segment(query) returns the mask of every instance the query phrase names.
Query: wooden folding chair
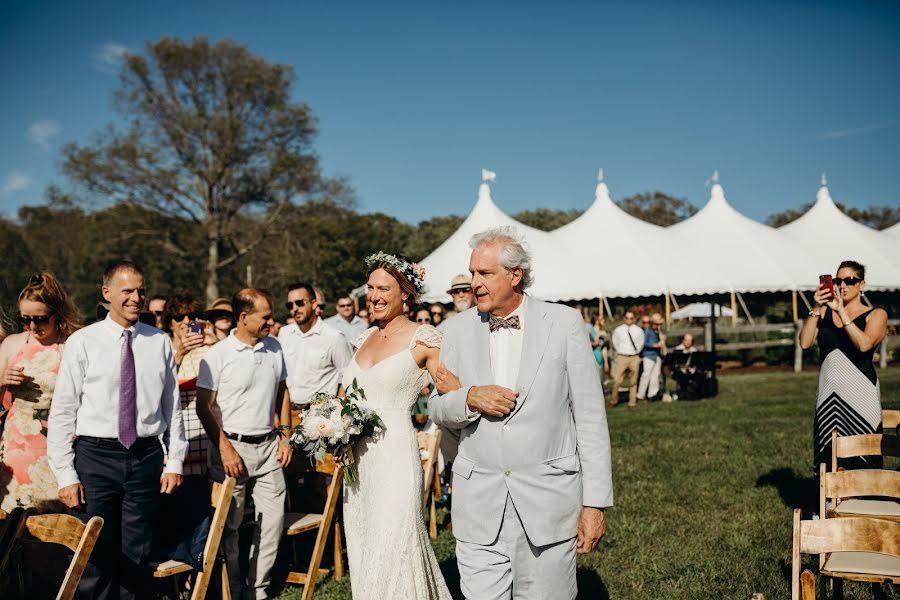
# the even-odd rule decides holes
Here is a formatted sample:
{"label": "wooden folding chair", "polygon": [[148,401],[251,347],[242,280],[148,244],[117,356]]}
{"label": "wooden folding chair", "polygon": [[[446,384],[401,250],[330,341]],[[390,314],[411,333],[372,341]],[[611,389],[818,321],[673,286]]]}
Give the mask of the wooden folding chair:
{"label": "wooden folding chair", "polygon": [[[819,514],[828,518],[841,517],[868,517],[900,522],[900,472],[877,469],[860,469],[826,473],[825,465],[820,463],[820,499]],[[828,499],[832,500],[832,508],[826,512],[826,503]]]}
{"label": "wooden folding chair", "polygon": [[[325,505],[322,513],[306,513],[290,512],[285,514],[285,535],[293,536],[312,531],[318,532],[307,572],[290,571],[286,578],[287,582],[304,585],[301,600],[308,600],[313,596],[317,576],[328,574],[329,569],[319,569],[334,518],[336,506],[341,494],[343,479],[343,467],[328,453],[323,462],[316,465],[315,472],[332,477],[327,489]],[[335,578],[340,579],[343,575],[343,561],[340,526],[335,522],[334,552],[335,566]]]}
{"label": "wooden folding chair", "polygon": [[[74,516],[63,514],[45,514],[29,516],[25,519],[25,529],[30,538],[38,542],[63,545],[74,553],[72,557],[57,595],[57,600],[71,600],[75,595],[78,585],[103,525],[104,521],[100,516],[93,516],[86,524]],[[29,570],[40,570],[40,562],[33,562],[28,565]]]}
{"label": "wooden folding chair", "polygon": [[883,429],[894,429],[896,431],[900,425],[900,410],[892,410],[886,409],[882,411]]}
{"label": "wooden folding chair", "polygon": [[838,472],[839,459],[864,456],[881,456],[900,457],[900,436],[895,436],[879,434],[869,434],[849,436],[840,436],[836,431],[832,431],[832,472]]}
{"label": "wooden folding chair", "polygon": [[820,554],[820,576],[834,579],[835,586],[838,590],[842,579],[878,583],[887,581],[900,582],[900,524],[877,519],[857,517],[835,519],[801,520],[801,509],[795,509],[793,519],[792,584],[792,600],[815,600],[815,581],[812,573],[808,570],[801,572],[801,554]]}
{"label": "wooden folding chair", "polygon": [[435,432],[431,433],[421,431],[416,433],[423,471],[423,508],[429,511],[429,534],[432,540],[437,537],[436,498],[442,494],[440,476],[437,464],[440,441],[442,433],[439,428]]}
{"label": "wooden folding chair", "polygon": [[[211,504],[214,509],[209,532],[204,548],[202,570],[196,574],[192,587],[191,600],[203,600],[206,596],[208,588],[213,577],[222,537],[233,495],[236,479],[231,477],[226,477],[222,483],[210,481],[211,495]],[[161,563],[151,563],[152,574],[154,578],[163,578],[172,577],[173,590],[176,598],[180,598],[180,590],[177,575],[195,570],[191,565],[177,560],[168,560]],[[222,596],[223,600],[230,600],[231,596],[226,565],[222,560],[221,565],[221,576]]]}

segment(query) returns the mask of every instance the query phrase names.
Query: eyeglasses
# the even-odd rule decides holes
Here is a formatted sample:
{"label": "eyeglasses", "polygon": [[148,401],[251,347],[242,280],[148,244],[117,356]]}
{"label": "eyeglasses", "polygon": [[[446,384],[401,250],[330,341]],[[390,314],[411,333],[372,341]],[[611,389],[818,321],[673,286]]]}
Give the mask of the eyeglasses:
{"label": "eyeglasses", "polygon": [[20,325],[24,326],[33,323],[36,325],[42,325],[47,324],[53,315],[47,315],[27,316],[17,315],[16,319]]}
{"label": "eyeglasses", "polygon": [[463,294],[463,293],[467,294],[472,292],[472,288],[462,288],[460,289],[450,290],[450,295],[454,296],[459,294]]}
{"label": "eyeglasses", "polygon": [[204,316],[202,312],[191,312],[189,313],[181,313],[172,315],[172,320],[175,322],[181,322],[186,318],[192,321],[200,319]]}
{"label": "eyeglasses", "polygon": [[864,280],[856,277],[848,277],[842,278],[838,277],[834,277],[833,280],[834,285],[839,286],[843,283],[848,286],[852,286],[858,284]]}
{"label": "eyeglasses", "polygon": [[416,317],[416,322],[423,323],[430,323],[431,321],[432,320],[428,317],[418,317],[417,319]]}
{"label": "eyeglasses", "polygon": [[294,301],[287,301],[285,304],[285,308],[289,311],[293,310],[293,307],[301,308],[310,303],[310,300],[301,299]]}

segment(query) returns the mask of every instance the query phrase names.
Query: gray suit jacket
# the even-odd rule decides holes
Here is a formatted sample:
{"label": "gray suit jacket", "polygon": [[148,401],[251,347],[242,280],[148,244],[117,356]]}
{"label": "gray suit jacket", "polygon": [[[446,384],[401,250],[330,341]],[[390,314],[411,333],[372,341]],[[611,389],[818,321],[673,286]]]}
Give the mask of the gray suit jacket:
{"label": "gray suit jacket", "polygon": [[542,302],[525,295],[523,343],[517,386],[519,396],[514,410],[504,418],[468,414],[466,400],[470,387],[494,384],[490,361],[488,316],[472,308],[446,322],[440,360],[461,379],[462,389],[443,395],[433,394],[428,405],[433,420],[444,428],[461,429],[460,451],[453,464],[453,528],[456,539],[479,544],[492,544],[499,531],[508,491],[532,544],[542,546],[576,537],[581,506],[604,508],[613,505],[610,446],[601,381],[581,315],[569,307]]}

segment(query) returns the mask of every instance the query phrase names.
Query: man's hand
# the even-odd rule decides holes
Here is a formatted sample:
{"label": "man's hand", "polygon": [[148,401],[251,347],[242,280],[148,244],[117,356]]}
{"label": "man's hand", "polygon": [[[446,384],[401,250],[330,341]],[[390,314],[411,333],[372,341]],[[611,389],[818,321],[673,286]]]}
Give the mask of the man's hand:
{"label": "man's hand", "polygon": [[437,371],[435,383],[438,393],[442,395],[461,388],[461,383],[458,377],[446,367],[442,362]]}
{"label": "man's hand", "polygon": [[58,493],[60,499],[66,507],[73,509],[83,508],[85,501],[85,495],[83,485],[80,483],[76,483],[71,485],[61,488]]}
{"label": "man's hand", "polygon": [[291,460],[292,456],[293,449],[289,442],[285,441],[279,441],[278,446],[278,459],[280,464],[282,468],[286,468],[289,464]]}
{"label": "man's hand", "polygon": [[226,476],[232,477],[238,479],[245,469],[243,462],[240,456],[236,451],[231,443],[226,439],[219,448],[221,460]]}
{"label": "man's hand", "polygon": [[183,476],[179,474],[169,473],[164,473],[161,478],[161,485],[160,492],[164,494],[171,494],[183,483]]}
{"label": "man's hand", "polygon": [[467,405],[469,409],[487,415],[495,417],[504,417],[514,409],[519,393],[504,387],[496,385],[488,385],[486,386],[479,386],[470,388],[467,398]]}
{"label": "man's hand", "polygon": [[604,509],[589,507],[583,507],[579,519],[577,535],[577,554],[588,554],[594,550],[599,542],[606,532],[605,514]]}

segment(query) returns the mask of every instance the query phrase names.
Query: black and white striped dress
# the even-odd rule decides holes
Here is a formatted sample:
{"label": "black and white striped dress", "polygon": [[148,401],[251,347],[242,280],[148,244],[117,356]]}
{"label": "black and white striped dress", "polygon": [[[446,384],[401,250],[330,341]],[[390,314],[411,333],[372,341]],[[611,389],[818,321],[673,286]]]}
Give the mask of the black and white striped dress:
{"label": "black and white striped dress", "polygon": [[[814,468],[817,477],[819,463],[825,463],[827,471],[831,469],[831,447],[832,431],[836,430],[840,436],[880,433],[882,429],[882,410],[880,398],[880,386],[873,363],[874,348],[864,353],[855,347],[844,328],[835,325],[832,311],[827,308],[818,325],[817,342],[820,350],[821,364],[814,421]],[[879,455],[846,460],[842,465],[848,468],[882,468],[882,461]],[[857,327],[864,329],[871,309],[852,320]]]}

